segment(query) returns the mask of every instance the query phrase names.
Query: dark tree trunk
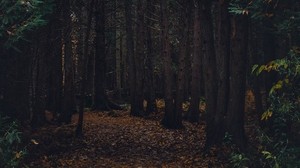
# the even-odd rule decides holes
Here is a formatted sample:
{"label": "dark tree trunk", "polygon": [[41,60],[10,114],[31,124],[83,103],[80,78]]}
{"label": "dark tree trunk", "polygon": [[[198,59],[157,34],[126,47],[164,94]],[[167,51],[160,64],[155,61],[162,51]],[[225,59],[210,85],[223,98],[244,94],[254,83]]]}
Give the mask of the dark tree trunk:
{"label": "dark tree trunk", "polygon": [[213,28],[212,20],[211,15],[211,10],[212,2],[210,1],[203,0],[201,5],[202,5],[200,12],[200,19],[202,22],[201,26],[203,39],[203,62],[204,86],[205,90],[206,108],[206,139],[205,148],[207,149],[213,144],[215,144],[216,138],[216,129],[214,119],[216,113],[217,97],[218,90],[216,80],[216,58],[214,45]]}
{"label": "dark tree trunk", "polygon": [[87,84],[87,71],[88,55],[89,41],[91,29],[92,16],[93,12],[94,0],[91,0],[88,4],[88,2],[82,5],[81,10],[81,23],[84,23],[82,24],[87,26],[81,29],[84,29],[80,32],[82,37],[80,40],[83,42],[79,43],[82,50],[82,51],[80,59],[81,64],[80,65],[81,72],[80,83],[80,91],[79,96],[80,94],[79,109],[79,115],[78,122],[76,130],[76,136],[80,138],[83,134],[83,123],[85,99],[86,95],[85,93]]}
{"label": "dark tree trunk", "polygon": [[61,116],[60,121],[66,123],[70,123],[74,109],[74,95],[73,78],[74,74],[73,73],[73,59],[72,48],[71,33],[72,29],[71,24],[72,24],[71,17],[71,11],[70,7],[71,5],[70,0],[66,0],[64,4],[63,14],[64,18],[64,26],[63,33],[64,49],[63,53],[64,55],[64,64],[63,69],[64,67],[64,72],[63,99],[63,103],[62,112]]}
{"label": "dark tree trunk", "polygon": [[105,78],[106,64],[105,37],[105,1],[103,0],[97,0],[95,15],[96,14],[95,18],[96,20],[96,40],[95,67],[95,89],[94,104],[94,108],[97,110],[110,110],[108,103],[108,99],[106,94],[105,91]]}
{"label": "dark tree trunk", "polygon": [[164,66],[163,64],[164,74],[164,91],[165,109],[165,113],[162,121],[162,125],[167,128],[176,128],[179,126],[176,122],[175,116],[174,113],[174,107],[172,91],[173,87],[173,81],[172,62],[170,50],[169,35],[168,33],[169,31],[168,23],[169,25],[168,16],[167,1],[162,1],[160,2],[161,10],[161,21],[162,49],[162,55]]}
{"label": "dark tree trunk", "polygon": [[97,0],[95,12],[96,32],[96,37],[95,48],[96,46],[95,55],[95,77],[94,82],[95,82],[94,86],[95,88],[94,105],[94,109],[97,110],[113,110],[111,109],[121,110],[120,106],[110,101],[107,96],[105,89],[106,83],[106,58],[107,52],[106,54],[105,35],[105,26],[106,22],[105,15],[105,0]]}
{"label": "dark tree trunk", "polygon": [[174,121],[177,125],[177,127],[182,127],[182,112],[183,114],[182,104],[184,100],[185,89],[184,84],[185,84],[186,64],[187,50],[188,46],[189,26],[189,20],[188,22],[190,15],[189,15],[191,8],[190,10],[190,5],[191,1],[188,0],[183,2],[183,9],[182,16],[183,14],[182,27],[182,31],[180,42],[179,66],[178,70],[176,94],[175,102]]}
{"label": "dark tree trunk", "polygon": [[38,127],[44,125],[46,120],[45,117],[45,113],[46,103],[45,105],[46,97],[45,89],[46,81],[46,73],[45,69],[46,65],[45,60],[45,55],[41,52],[37,52],[38,54],[36,57],[37,60],[35,65],[36,67],[36,74],[35,78],[36,82],[35,89],[35,94],[33,102],[34,102],[32,118],[31,124],[33,128]]}
{"label": "dark tree trunk", "polygon": [[217,143],[221,143],[225,133],[224,126],[224,118],[227,112],[228,107],[229,74],[229,70],[230,48],[230,19],[228,10],[229,2],[228,0],[219,0],[216,6],[216,30],[215,34],[216,38],[216,47],[217,81],[217,85],[218,90],[217,99],[216,114],[214,120],[215,133],[216,135]]}
{"label": "dark tree trunk", "polygon": [[200,89],[201,85],[200,81],[201,71],[201,55],[202,51],[201,36],[200,22],[199,11],[200,5],[199,3],[195,3],[194,16],[194,26],[193,41],[194,43],[192,63],[192,72],[191,93],[191,98],[190,107],[187,116],[187,120],[191,122],[198,122],[199,120],[200,108],[199,110],[200,94]]}
{"label": "dark tree trunk", "polygon": [[147,22],[146,29],[146,35],[147,39],[146,41],[147,49],[146,68],[146,74],[145,78],[146,78],[145,82],[146,88],[146,100],[147,102],[146,115],[150,114],[152,112],[156,111],[155,97],[154,82],[154,62],[153,64],[154,58],[154,54],[152,31],[150,27],[151,26],[152,27],[153,25],[149,18],[151,17],[151,11],[153,11],[152,5],[151,0],[147,0],[147,16],[148,18],[146,24]]}
{"label": "dark tree trunk", "polygon": [[246,148],[246,142],[247,144],[246,137],[244,127],[244,118],[245,96],[246,73],[247,59],[248,55],[247,54],[248,27],[248,20],[247,16],[243,15],[234,15],[231,20],[231,32],[232,30],[231,39],[231,51],[230,66],[229,96],[229,100],[227,116],[226,120],[227,130],[230,135],[232,135],[232,139],[235,144],[242,150]]}
{"label": "dark tree trunk", "polygon": [[33,84],[32,88],[34,91],[32,97],[33,106],[32,107],[32,115],[31,126],[34,128],[40,127],[46,123],[45,113],[46,107],[46,100],[47,94],[46,90],[47,78],[47,58],[48,56],[47,53],[51,52],[47,50],[46,46],[47,47],[51,44],[47,41],[48,37],[50,34],[50,30],[48,30],[48,35],[47,37],[47,33],[43,33],[48,29],[44,28],[39,31],[38,32],[35,39],[35,43],[33,43],[33,48],[34,60],[32,78],[34,85]]}
{"label": "dark tree trunk", "polygon": [[[136,88],[135,84],[136,76],[136,69],[134,57],[134,45],[133,34],[132,15],[132,11],[131,13],[132,5],[132,0],[125,0],[125,10],[126,28],[126,35],[127,33],[126,39],[127,51],[127,55],[129,63],[129,78],[130,96],[130,101],[131,105],[132,105],[136,102],[135,97],[136,99]],[[134,115],[135,113],[135,107],[131,106],[131,115]]]}
{"label": "dark tree trunk", "polygon": [[144,22],[144,15],[145,9],[144,0],[138,0],[137,3],[137,17],[136,38],[136,49],[134,61],[135,63],[135,96],[134,101],[131,105],[131,110],[130,115],[135,116],[143,116],[144,114],[144,110],[143,103],[144,99],[143,90],[144,63],[144,37],[145,33]]}
{"label": "dark tree trunk", "polygon": [[63,78],[62,69],[62,49],[61,51],[62,43],[62,37],[61,39],[62,30],[61,32],[62,22],[60,21],[61,17],[61,9],[62,5],[61,1],[58,0],[55,2],[56,8],[51,19],[49,23],[49,28],[51,32],[49,40],[51,45],[50,50],[52,51],[50,56],[49,63],[49,69],[48,90],[48,109],[54,112],[53,113],[54,118],[55,118],[62,112],[61,108],[62,102],[62,83]]}

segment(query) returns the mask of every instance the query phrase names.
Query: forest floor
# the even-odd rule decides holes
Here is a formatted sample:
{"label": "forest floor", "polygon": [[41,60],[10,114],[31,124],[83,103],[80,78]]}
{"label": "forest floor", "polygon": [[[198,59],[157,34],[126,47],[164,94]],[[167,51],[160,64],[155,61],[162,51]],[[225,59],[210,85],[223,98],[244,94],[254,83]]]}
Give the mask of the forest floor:
{"label": "forest floor", "polygon": [[[74,132],[78,115],[74,115],[72,124],[61,126],[47,126],[36,131],[28,137],[32,142],[28,147],[28,155],[25,163],[28,167],[37,168],[63,167],[78,168],[86,168],[129,167],[143,168],[154,167],[197,167],[201,168],[214,167],[219,168],[228,167],[228,151],[224,150],[221,152],[213,149],[209,155],[205,155],[201,152],[205,142],[205,123],[192,124],[187,122],[183,122],[185,128],[180,130],[169,130],[162,127],[160,123],[163,113],[156,113],[147,118],[142,118],[130,117],[128,111],[116,111],[112,112],[86,112],[84,122],[84,137],[79,139],[74,137]],[[245,129],[248,131],[254,128],[250,121]]]}

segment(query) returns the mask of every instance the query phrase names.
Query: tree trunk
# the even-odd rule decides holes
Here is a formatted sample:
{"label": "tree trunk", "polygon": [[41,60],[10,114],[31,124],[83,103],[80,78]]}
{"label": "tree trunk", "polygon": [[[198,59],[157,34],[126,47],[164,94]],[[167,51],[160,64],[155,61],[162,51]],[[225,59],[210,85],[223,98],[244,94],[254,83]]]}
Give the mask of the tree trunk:
{"label": "tree trunk", "polygon": [[[120,101],[121,98],[122,82],[121,74],[122,76],[122,71],[121,67],[122,61],[122,29],[120,25],[119,25],[117,26],[116,27],[116,59],[115,57],[116,63],[115,61],[116,67],[116,89],[117,97]],[[122,17],[122,13],[116,9],[115,13],[116,17],[117,18]],[[116,4],[117,2],[117,0],[113,0],[115,1]]]}
{"label": "tree trunk", "polygon": [[216,47],[217,81],[217,85],[218,90],[217,97],[216,116],[215,114],[214,122],[216,133],[217,138],[217,143],[221,143],[224,136],[224,118],[227,112],[228,107],[229,73],[230,48],[230,19],[228,10],[229,2],[228,0],[219,0],[216,7],[216,30],[215,34],[216,38]]}
{"label": "tree trunk", "polygon": [[195,3],[194,16],[194,28],[193,41],[194,43],[192,63],[192,72],[191,93],[191,98],[190,107],[187,116],[187,120],[191,122],[197,122],[199,121],[199,117],[200,109],[199,111],[200,93],[200,89],[201,85],[200,81],[201,71],[201,62],[202,62],[201,58],[202,48],[201,37],[200,20],[199,11],[200,5],[199,3]]}
{"label": "tree trunk", "polygon": [[130,114],[133,116],[143,116],[144,114],[144,110],[143,103],[144,99],[143,90],[144,70],[144,36],[145,34],[144,29],[145,31],[144,24],[144,14],[145,8],[144,1],[142,0],[138,0],[137,3],[137,17],[136,38],[136,51],[134,60],[135,62],[135,70],[136,68],[135,75],[135,96],[133,104],[131,104],[131,110]]}
{"label": "tree trunk", "polygon": [[153,42],[152,31],[150,27],[151,26],[152,27],[153,25],[150,19],[149,19],[151,16],[151,11],[153,11],[151,0],[147,0],[147,18],[148,16],[146,27],[146,33],[147,41],[146,39],[147,51],[147,56],[145,65],[146,67],[145,86],[146,84],[146,98],[147,102],[146,115],[148,115],[152,112],[156,111],[155,97],[154,82],[154,65],[153,60],[154,62]]}
{"label": "tree trunk", "polygon": [[135,109],[134,104],[136,101],[136,88],[135,84],[136,76],[136,69],[134,57],[134,45],[133,34],[132,15],[132,11],[131,13],[132,5],[132,0],[125,0],[125,10],[126,28],[126,35],[127,33],[126,39],[127,51],[127,55],[129,63],[129,77],[130,95],[131,110],[130,114],[133,115],[134,115],[136,110]]}
{"label": "tree trunk", "polygon": [[176,128],[179,126],[176,122],[175,116],[174,113],[174,107],[172,91],[173,87],[173,78],[172,65],[172,61],[170,51],[169,35],[168,33],[169,29],[168,24],[169,24],[168,17],[167,1],[161,1],[161,21],[162,49],[162,55],[164,66],[163,64],[164,74],[164,91],[165,109],[165,113],[162,121],[162,125],[167,128]]}
{"label": "tree trunk", "polygon": [[95,67],[95,91],[94,104],[94,108],[97,110],[110,110],[106,93],[105,92],[105,79],[106,63],[105,36],[105,1],[103,0],[97,0],[95,16],[96,22],[96,40]]}
{"label": "tree trunk", "polygon": [[66,123],[70,123],[71,121],[72,116],[74,108],[74,98],[73,75],[74,77],[73,70],[73,59],[72,48],[71,33],[72,29],[71,24],[72,24],[71,17],[71,11],[70,7],[71,5],[70,0],[66,0],[64,4],[64,10],[63,8],[64,14],[64,21],[65,23],[63,31],[64,43],[64,52],[63,50],[64,56],[64,67],[63,65],[64,71],[64,80],[63,91],[64,89],[63,98],[63,110],[61,116],[60,121]]}
{"label": "tree trunk", "polygon": [[207,149],[213,144],[214,144],[217,139],[215,138],[216,134],[216,130],[215,126],[214,119],[216,113],[217,97],[218,90],[216,81],[216,58],[214,44],[213,31],[213,27],[211,15],[211,10],[212,2],[210,1],[203,0],[201,6],[202,4],[202,10],[200,10],[200,19],[202,22],[201,26],[203,39],[203,67],[204,81],[205,79],[204,86],[205,90],[206,108],[206,141],[205,148]]}
{"label": "tree trunk", "polygon": [[37,42],[33,43],[34,64],[34,68],[32,72],[33,77],[32,79],[34,83],[33,88],[34,90],[32,98],[33,102],[31,125],[34,129],[35,128],[39,127],[45,124],[46,120],[45,116],[46,104],[46,100],[47,94],[46,90],[47,70],[47,64],[46,62],[47,54],[46,46],[49,46],[49,43],[45,41],[48,37],[44,35],[45,34],[41,31],[44,30],[42,28],[37,34],[35,41]]}
{"label": "tree trunk", "polygon": [[88,55],[89,41],[91,29],[92,16],[94,3],[94,0],[92,0],[88,3],[86,3],[82,5],[81,10],[81,23],[82,23],[87,26],[83,28],[83,25],[82,27],[81,36],[82,38],[78,40],[81,40],[81,45],[82,51],[80,59],[81,64],[80,65],[81,70],[80,85],[80,91],[79,96],[80,94],[79,111],[79,115],[78,122],[76,130],[76,136],[80,138],[83,134],[83,123],[85,99],[86,95],[85,93],[87,84],[87,71]]}
{"label": "tree trunk", "polygon": [[234,15],[231,20],[231,32],[232,30],[231,39],[231,51],[230,68],[230,72],[229,95],[229,100],[227,116],[226,121],[227,128],[228,133],[232,136],[233,143],[234,143],[242,150],[246,148],[246,142],[247,144],[246,137],[244,127],[244,118],[245,96],[246,73],[247,59],[247,51],[248,29],[248,20],[247,16],[243,15]]}
{"label": "tree trunk", "polygon": [[174,121],[178,126],[176,127],[182,127],[182,112],[183,114],[182,104],[184,100],[185,89],[184,84],[185,84],[186,64],[187,50],[188,46],[189,26],[189,20],[188,22],[190,15],[189,15],[191,8],[190,10],[190,5],[191,1],[184,1],[183,4],[183,14],[182,12],[183,18],[182,31],[180,42],[179,67],[178,70],[177,83],[175,105]]}
{"label": "tree trunk", "polygon": [[62,37],[61,39],[62,30],[61,32],[62,22],[60,21],[61,17],[61,9],[62,5],[61,1],[58,0],[54,3],[57,7],[53,14],[53,15],[49,23],[51,34],[49,40],[52,47],[50,47],[51,53],[49,61],[49,66],[51,67],[49,71],[48,92],[48,109],[52,111],[53,113],[54,118],[55,118],[62,112],[61,107],[62,103],[62,91],[63,93],[62,86],[63,75],[62,72],[62,49],[61,51],[62,43]]}

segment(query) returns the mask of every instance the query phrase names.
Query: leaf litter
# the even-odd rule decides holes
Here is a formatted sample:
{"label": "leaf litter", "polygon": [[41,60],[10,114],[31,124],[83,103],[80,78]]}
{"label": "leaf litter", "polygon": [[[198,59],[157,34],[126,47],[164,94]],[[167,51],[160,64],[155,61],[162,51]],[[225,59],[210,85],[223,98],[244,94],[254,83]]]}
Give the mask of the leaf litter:
{"label": "leaf litter", "polygon": [[126,168],[133,167],[139,168],[158,167],[164,168],[189,167],[216,167],[220,168],[226,166],[226,158],[217,151],[213,151],[211,155],[203,155],[202,150],[205,140],[205,126],[203,121],[197,124],[190,123],[183,121],[185,129],[175,130],[169,130],[162,127],[160,121],[162,113],[155,113],[146,118],[131,117],[128,111],[115,111],[113,116],[108,112],[86,112],[84,118],[84,137],[78,139],[74,137],[74,132],[78,115],[74,115],[72,124],[60,126],[47,126],[37,130],[28,137],[38,143],[28,144],[28,155],[25,164],[29,167],[38,168],[62,167],[81,168],[122,167]]}

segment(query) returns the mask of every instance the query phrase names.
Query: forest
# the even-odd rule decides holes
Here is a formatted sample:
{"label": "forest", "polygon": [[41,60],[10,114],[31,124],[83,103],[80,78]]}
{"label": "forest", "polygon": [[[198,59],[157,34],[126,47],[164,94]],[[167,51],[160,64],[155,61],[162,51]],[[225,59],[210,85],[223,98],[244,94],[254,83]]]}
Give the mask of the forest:
{"label": "forest", "polygon": [[35,167],[45,168],[58,167],[82,168],[89,167],[155,167],[170,168],[174,167],[241,168],[300,168],[300,8],[300,1],[294,0],[0,0],[0,168]]}

